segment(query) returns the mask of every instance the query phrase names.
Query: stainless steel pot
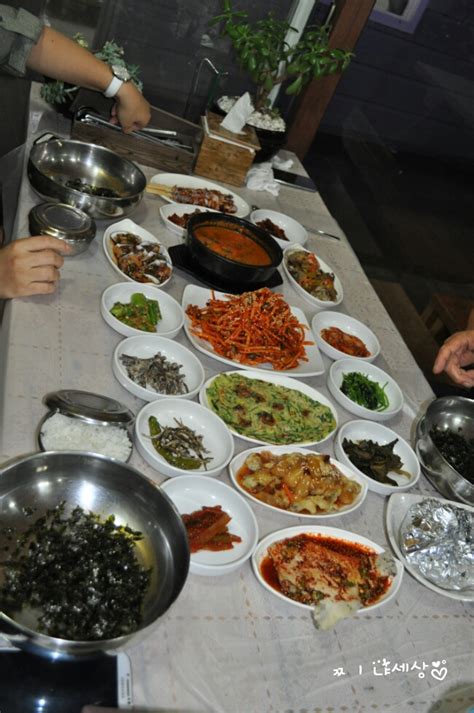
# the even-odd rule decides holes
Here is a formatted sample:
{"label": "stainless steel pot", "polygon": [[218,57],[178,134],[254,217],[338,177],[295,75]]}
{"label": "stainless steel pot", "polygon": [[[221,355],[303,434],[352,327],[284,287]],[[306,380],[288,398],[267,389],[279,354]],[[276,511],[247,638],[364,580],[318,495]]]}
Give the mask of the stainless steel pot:
{"label": "stainless steel pot", "polygon": [[[50,637],[35,630],[36,619],[31,611],[23,611],[13,618],[0,610],[0,632],[6,635],[14,645],[51,658],[63,658],[90,657],[134,645],[149,634],[161,616],[179,595],[187,577],[189,565],[189,550],[186,531],[179,514],[172,502],[162,490],[130,466],[99,456],[76,452],[45,452],[18,460],[0,470],[0,550],[4,555],[4,548],[9,544],[7,527],[24,530],[49,509],[65,501],[67,511],[78,505],[104,517],[114,514],[118,524],[125,524],[144,533],[144,539],[137,544],[137,556],[144,566],[152,568],[151,582],[144,601],[142,626],[135,632],[113,639],[93,641],[74,641]],[[35,508],[34,517],[26,517],[25,508]],[[0,587],[3,572],[0,567]]]}
{"label": "stainless steel pot", "polygon": [[[116,219],[129,214],[135,209],[141,200],[146,186],[146,179],[143,173],[134,163],[103,147],[79,141],[62,139],[46,133],[35,141],[30,152],[27,170],[31,185],[40,196],[75,206],[94,218],[106,220]],[[114,191],[119,197],[106,197],[87,194],[65,184],[78,179],[97,188],[104,188]]]}

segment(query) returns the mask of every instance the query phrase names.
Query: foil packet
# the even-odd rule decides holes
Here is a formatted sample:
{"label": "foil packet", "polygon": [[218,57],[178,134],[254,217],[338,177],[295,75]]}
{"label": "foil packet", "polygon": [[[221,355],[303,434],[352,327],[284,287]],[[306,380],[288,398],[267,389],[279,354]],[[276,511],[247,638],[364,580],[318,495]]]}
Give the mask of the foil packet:
{"label": "foil packet", "polygon": [[400,530],[400,548],[408,563],[417,568],[422,576],[437,586],[446,590],[459,591],[474,590],[474,513],[435,499],[426,499],[411,506],[403,519]]}

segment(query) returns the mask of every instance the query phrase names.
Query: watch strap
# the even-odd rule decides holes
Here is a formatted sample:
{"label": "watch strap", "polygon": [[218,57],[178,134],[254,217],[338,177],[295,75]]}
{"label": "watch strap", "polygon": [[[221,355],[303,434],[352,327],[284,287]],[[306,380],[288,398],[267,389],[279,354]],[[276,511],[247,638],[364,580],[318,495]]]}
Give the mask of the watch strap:
{"label": "watch strap", "polygon": [[108,86],[103,93],[106,98],[111,98],[115,97],[121,87],[124,83],[124,81],[115,76],[114,76]]}

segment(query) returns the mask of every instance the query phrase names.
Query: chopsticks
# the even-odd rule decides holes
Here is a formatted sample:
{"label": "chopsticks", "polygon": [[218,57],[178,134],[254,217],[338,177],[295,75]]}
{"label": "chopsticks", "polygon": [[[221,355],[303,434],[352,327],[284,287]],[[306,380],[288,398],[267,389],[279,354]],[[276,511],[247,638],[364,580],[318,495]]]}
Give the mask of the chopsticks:
{"label": "chopsticks", "polygon": [[149,183],[146,186],[146,192],[147,192],[153,195],[158,195],[162,197],[168,198],[172,198],[174,190],[174,187],[168,186],[163,184]]}

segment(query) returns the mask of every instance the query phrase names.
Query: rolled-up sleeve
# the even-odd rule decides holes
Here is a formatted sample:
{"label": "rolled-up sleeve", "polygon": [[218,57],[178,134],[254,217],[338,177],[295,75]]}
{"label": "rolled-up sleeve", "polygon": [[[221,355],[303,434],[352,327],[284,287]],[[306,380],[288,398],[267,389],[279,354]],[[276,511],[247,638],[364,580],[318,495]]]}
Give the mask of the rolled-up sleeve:
{"label": "rolled-up sleeve", "polygon": [[0,3],[0,69],[9,73],[17,75],[24,75],[26,71],[26,61],[33,46],[37,43],[43,28],[43,23],[36,17],[22,8],[13,8]]}

